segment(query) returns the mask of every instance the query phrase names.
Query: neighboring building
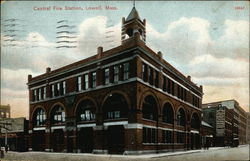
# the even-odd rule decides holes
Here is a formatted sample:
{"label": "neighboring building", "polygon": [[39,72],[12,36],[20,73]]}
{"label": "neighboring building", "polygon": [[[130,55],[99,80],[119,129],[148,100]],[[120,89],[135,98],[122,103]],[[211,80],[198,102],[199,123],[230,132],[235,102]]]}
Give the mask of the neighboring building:
{"label": "neighboring building", "polygon": [[214,138],[213,143],[215,146],[223,146],[232,145],[233,140],[232,121],[233,115],[232,111],[227,108],[226,106],[222,106],[221,104],[216,105],[218,106],[213,106],[205,107],[202,109],[203,115],[203,120],[210,124],[213,128],[213,134]]}
{"label": "neighboring building", "polygon": [[52,71],[48,67],[45,74],[34,77],[28,75],[28,80],[30,112],[29,114],[30,122],[29,126],[30,140],[29,146],[30,150],[39,151],[74,152],[80,152],[134,154],[149,153],[193,149],[201,148],[201,137],[200,133],[201,127],[201,105],[203,92],[202,88],[193,83],[190,76],[186,77],[162,58],[162,52],[155,53],[145,44],[146,38],[146,20],[141,20],[135,8],[133,8],[128,17],[122,19],[122,45],[104,52],[102,47],[98,47],[97,55],[88,58]]}
{"label": "neighboring building", "polygon": [[9,104],[7,105],[0,105],[0,119],[3,118],[10,118],[10,105]]}
{"label": "neighboring building", "polygon": [[[8,118],[0,120],[1,127],[0,132],[0,146],[3,147],[5,146],[6,142],[7,142],[8,145],[10,150],[15,151],[27,151],[28,149],[28,120],[25,119],[27,118],[21,117],[19,118]],[[6,141],[6,136],[7,136],[7,140]]]}
{"label": "neighboring building", "polygon": [[[247,115],[243,108],[240,107],[239,103],[235,100],[224,100],[226,101],[221,101],[204,104],[202,105],[203,107],[203,112],[206,111],[210,111],[209,108],[214,107],[217,111],[216,107],[220,106],[222,107],[226,107],[227,111],[229,117],[227,122],[225,122],[225,127],[227,123],[228,124],[230,124],[226,126],[231,126],[231,130],[229,129],[228,131],[232,131],[232,143],[235,145],[242,144],[246,144],[246,137],[247,119]],[[217,123],[215,124],[221,124],[219,123],[215,122]],[[209,120],[209,118],[205,118],[207,119]],[[220,115],[219,112],[218,115]],[[207,117],[209,117],[208,115]],[[209,123],[209,121],[207,122]],[[230,122],[231,120],[231,124]],[[216,127],[215,125],[214,127]],[[228,137],[230,137],[229,135]]]}
{"label": "neighboring building", "polygon": [[246,137],[247,144],[250,144],[250,112],[247,112],[247,124]]}
{"label": "neighboring building", "polygon": [[214,141],[213,137],[214,133],[214,128],[206,122],[204,121],[203,120],[201,124],[202,126],[201,130],[202,140],[202,147],[205,147],[207,143],[208,142],[210,146],[214,146],[214,142],[212,141]]}

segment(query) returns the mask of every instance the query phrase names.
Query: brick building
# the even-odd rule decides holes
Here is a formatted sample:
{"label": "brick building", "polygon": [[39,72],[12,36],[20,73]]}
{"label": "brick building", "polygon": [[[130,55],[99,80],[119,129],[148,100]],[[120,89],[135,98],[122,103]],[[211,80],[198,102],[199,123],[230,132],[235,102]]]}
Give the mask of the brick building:
{"label": "brick building", "polygon": [[96,55],[80,61],[52,71],[49,67],[44,74],[34,77],[28,75],[28,81],[30,112],[29,116],[30,120],[29,128],[30,138],[29,146],[30,150],[41,151],[109,153],[132,154],[148,153],[200,148],[201,108],[202,97],[203,93],[202,88],[193,83],[190,76],[186,77],[162,58],[162,52],[155,53],[146,44],[146,20],[141,20],[137,11],[134,7],[127,18],[122,18],[122,26],[121,45],[110,50],[104,51],[102,47],[98,47]]}
{"label": "brick building", "polygon": [[0,105],[0,119],[3,118],[10,118],[10,105],[9,104],[7,105]]}
{"label": "brick building", "polygon": [[[203,116],[205,116],[204,119],[206,121],[217,129],[219,128],[215,127],[221,124],[217,122],[221,120],[220,119],[218,120],[217,116],[221,118],[222,118],[221,123],[223,126],[223,116],[223,111],[220,117],[220,112],[218,112],[219,107],[224,107],[225,111],[224,113],[227,114],[228,117],[225,116],[225,126],[232,128],[227,130],[229,131],[227,132],[232,132],[232,142],[230,142],[234,145],[242,144],[246,144],[246,138],[247,118],[247,114],[242,107],[240,107],[239,103],[235,100],[224,100],[226,101],[221,101],[208,103],[202,105]],[[220,142],[218,141],[214,141],[218,144]],[[224,144],[220,144],[218,145],[222,145]]]}
{"label": "brick building", "polygon": [[229,109],[225,106],[223,106],[220,104],[216,106],[213,106],[205,107],[202,109],[203,115],[203,120],[210,124],[213,128],[213,144],[216,146],[223,146],[232,145],[233,141],[233,127],[232,125],[233,111]]}
{"label": "brick building", "polygon": [[27,151],[28,149],[28,120],[25,119],[27,118],[21,117],[17,118],[7,118],[0,120],[0,146],[3,147],[7,144],[10,150],[13,151]]}

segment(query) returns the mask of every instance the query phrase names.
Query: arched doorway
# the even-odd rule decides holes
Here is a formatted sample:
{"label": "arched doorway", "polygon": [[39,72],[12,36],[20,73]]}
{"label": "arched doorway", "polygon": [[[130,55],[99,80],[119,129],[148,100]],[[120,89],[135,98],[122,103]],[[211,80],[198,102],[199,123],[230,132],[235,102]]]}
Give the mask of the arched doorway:
{"label": "arched doorway", "polygon": [[[37,108],[39,109],[36,109],[33,115],[33,119],[32,120],[33,126],[32,141],[32,147],[34,151],[44,151],[45,147],[45,130],[46,115],[45,111],[41,108]],[[42,126],[44,129],[41,129]]]}
{"label": "arched doorway", "polygon": [[61,128],[60,125],[63,126],[65,125],[65,112],[64,108],[60,105],[56,105],[52,110],[51,113],[50,118],[52,126],[52,142],[52,147],[54,152],[62,152],[64,149],[64,127]]}
{"label": "arched doorway", "polygon": [[[91,100],[87,99],[86,99],[84,100],[83,100],[78,104],[76,112],[77,121],[77,125],[85,124],[87,123],[91,123],[95,122],[96,114],[96,108],[94,104]],[[91,153],[93,150],[93,143],[94,145],[93,138],[93,128],[91,127],[81,127],[83,128],[79,128],[77,134],[77,148],[83,153]]]}
{"label": "arched doorway", "polygon": [[200,126],[200,121],[199,117],[197,113],[193,113],[192,117],[191,118],[191,149],[196,149],[200,148],[200,136],[199,132]]}
{"label": "arched doorway", "polygon": [[[119,121],[124,119],[126,120],[128,116],[128,104],[125,98],[122,94],[117,93],[113,93],[108,96],[103,105],[104,122],[115,121],[115,120]],[[108,152],[111,153],[122,154],[124,151],[124,146],[125,148],[124,142],[125,138],[124,131],[125,133],[123,125],[112,125],[110,126],[109,126],[106,133],[107,143]]]}
{"label": "arched doorway", "polygon": [[153,96],[149,95],[150,96],[146,96],[143,101],[142,110],[142,117],[145,119],[153,120],[156,121],[158,116],[157,111],[158,111],[157,108],[158,107],[155,99]]}

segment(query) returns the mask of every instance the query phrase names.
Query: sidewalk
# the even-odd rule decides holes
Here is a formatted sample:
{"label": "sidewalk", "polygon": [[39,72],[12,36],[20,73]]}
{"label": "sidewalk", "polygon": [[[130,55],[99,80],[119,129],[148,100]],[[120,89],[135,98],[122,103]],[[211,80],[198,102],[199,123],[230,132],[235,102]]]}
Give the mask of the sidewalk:
{"label": "sidewalk", "polygon": [[129,158],[134,159],[139,158],[143,159],[148,158],[159,158],[169,156],[181,155],[194,153],[198,153],[217,150],[224,149],[226,149],[226,147],[212,147],[208,149],[210,150],[199,149],[195,150],[179,151],[173,152],[169,152],[154,154],[149,154],[131,155],[119,155],[111,154],[113,155],[107,154],[101,154],[83,153],[64,153],[46,152],[22,152],[22,153],[11,151],[8,152],[7,155],[23,154],[23,155],[27,154],[28,155],[35,155],[39,156],[44,154],[48,155],[52,155],[56,156],[57,155],[61,156],[65,155],[70,156],[94,156],[98,158],[98,157],[102,157],[123,158]]}

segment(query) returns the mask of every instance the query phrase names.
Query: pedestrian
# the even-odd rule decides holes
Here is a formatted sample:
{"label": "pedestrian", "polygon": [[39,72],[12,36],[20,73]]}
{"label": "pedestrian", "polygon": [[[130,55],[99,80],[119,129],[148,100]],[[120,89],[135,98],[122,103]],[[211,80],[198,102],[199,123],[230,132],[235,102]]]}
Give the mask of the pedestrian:
{"label": "pedestrian", "polygon": [[5,151],[7,154],[8,150],[8,145],[6,143],[5,147]]}

